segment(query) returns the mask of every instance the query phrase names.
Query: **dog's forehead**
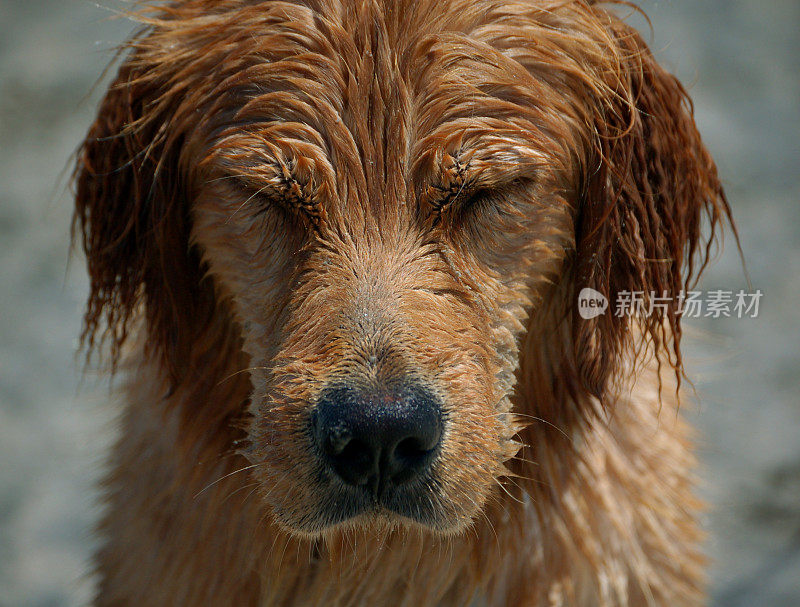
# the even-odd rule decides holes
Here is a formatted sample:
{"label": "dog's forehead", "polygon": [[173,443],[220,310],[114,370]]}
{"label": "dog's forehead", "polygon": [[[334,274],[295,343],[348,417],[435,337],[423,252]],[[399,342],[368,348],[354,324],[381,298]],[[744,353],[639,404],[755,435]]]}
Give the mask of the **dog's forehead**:
{"label": "dog's forehead", "polygon": [[[473,2],[469,14],[422,20],[409,2],[388,8],[378,3],[361,3],[340,15],[322,15],[304,7],[291,7],[251,34],[252,51],[244,54],[240,69],[226,80],[233,84],[219,93],[227,99],[228,112],[217,112],[209,156],[217,166],[244,179],[250,188],[288,193],[313,192],[315,198],[373,201],[390,196],[406,199],[434,183],[451,181],[455,170],[468,172],[472,180],[488,186],[512,182],[537,167],[554,166],[552,156],[564,153],[570,130],[564,117],[573,113],[553,102],[552,83],[533,75],[522,59],[524,54],[514,38],[514,27],[489,13],[475,15]],[[358,27],[347,28],[344,19],[364,22]]]}

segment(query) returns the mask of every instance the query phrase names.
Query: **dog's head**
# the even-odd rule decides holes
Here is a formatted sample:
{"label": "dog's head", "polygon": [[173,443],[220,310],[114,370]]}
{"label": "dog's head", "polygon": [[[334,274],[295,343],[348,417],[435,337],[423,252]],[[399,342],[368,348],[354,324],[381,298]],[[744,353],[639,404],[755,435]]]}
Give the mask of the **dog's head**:
{"label": "dog's head", "polygon": [[247,454],[276,520],[291,531],[313,535],[338,526],[388,520],[446,532],[463,528],[482,506],[519,446],[512,401],[521,412],[553,419],[591,396],[605,401],[624,355],[646,342],[679,369],[679,318],[670,306],[643,318],[617,317],[609,311],[584,321],[577,314],[577,294],[589,287],[612,299],[623,290],[675,296],[707,253],[699,240],[703,214],[715,225],[727,211],[713,163],[701,144],[682,86],[658,66],[636,32],[590,2],[222,2],[184,1],[141,17],[148,27],[130,42],[130,51],[81,150],[77,178],[77,221],[85,242],[92,288],[85,325],[89,343],[104,321],[116,353],[137,310],[142,309],[149,344],[179,386],[210,372],[199,362],[215,358],[208,327],[224,322],[247,355],[251,385]]}

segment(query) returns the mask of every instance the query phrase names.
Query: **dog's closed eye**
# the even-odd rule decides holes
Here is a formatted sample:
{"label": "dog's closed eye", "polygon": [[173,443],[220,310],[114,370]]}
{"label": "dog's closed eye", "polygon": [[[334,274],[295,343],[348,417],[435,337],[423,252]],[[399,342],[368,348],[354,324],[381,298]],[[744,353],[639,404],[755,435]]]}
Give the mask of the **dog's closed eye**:
{"label": "dog's closed eye", "polygon": [[441,197],[431,202],[434,226],[445,225],[455,228],[463,227],[465,223],[475,221],[490,228],[492,215],[496,213],[502,213],[529,189],[532,185],[532,180],[519,178],[507,183],[489,186],[480,184],[480,179],[471,179],[464,182],[457,188],[441,189]]}
{"label": "dog's closed eye", "polygon": [[301,183],[288,172],[279,172],[276,177],[265,182],[238,175],[230,175],[226,182],[234,197],[243,199],[237,211],[239,213],[244,212],[251,216],[260,216],[270,211],[278,212],[287,217],[292,217],[305,220],[314,225],[318,222],[322,215],[322,204],[310,185]]}

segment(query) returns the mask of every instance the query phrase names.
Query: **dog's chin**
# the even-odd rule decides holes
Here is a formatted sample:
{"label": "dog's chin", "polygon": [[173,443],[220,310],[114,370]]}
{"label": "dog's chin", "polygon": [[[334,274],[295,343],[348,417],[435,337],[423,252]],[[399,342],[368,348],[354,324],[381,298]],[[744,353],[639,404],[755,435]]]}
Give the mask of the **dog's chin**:
{"label": "dog's chin", "polygon": [[376,497],[352,489],[330,488],[323,492],[318,503],[312,508],[301,508],[297,503],[287,504],[271,504],[273,517],[278,526],[291,535],[308,539],[317,539],[340,532],[365,532],[378,535],[399,531],[414,531],[445,537],[459,534],[470,526],[477,511],[460,511],[440,505],[444,500],[438,496],[431,498],[405,490],[386,491],[381,497]]}

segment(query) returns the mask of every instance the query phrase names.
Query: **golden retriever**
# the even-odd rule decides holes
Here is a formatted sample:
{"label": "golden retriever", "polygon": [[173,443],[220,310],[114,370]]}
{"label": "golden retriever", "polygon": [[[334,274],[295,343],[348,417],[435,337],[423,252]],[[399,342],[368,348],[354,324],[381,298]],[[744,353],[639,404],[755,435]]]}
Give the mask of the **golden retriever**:
{"label": "golden retriever", "polygon": [[[78,154],[75,232],[85,248],[91,284],[83,342],[126,376],[121,435],[109,462],[96,605],[467,605],[528,606],[697,605],[703,602],[703,570],[689,430],[676,409],[681,373],[679,310],[654,299],[676,297],[704,267],[714,231],[730,215],[713,162],[700,140],[684,88],[655,62],[641,36],[610,9],[587,0],[179,0],[146,7],[136,14],[144,29],[127,43],[122,65]],[[579,314],[578,294],[589,287],[613,303],[624,292],[642,291],[651,314]]]}

